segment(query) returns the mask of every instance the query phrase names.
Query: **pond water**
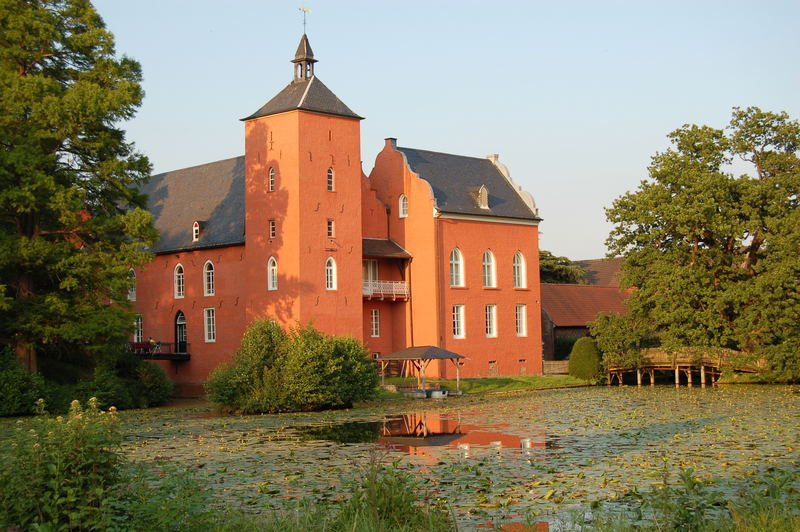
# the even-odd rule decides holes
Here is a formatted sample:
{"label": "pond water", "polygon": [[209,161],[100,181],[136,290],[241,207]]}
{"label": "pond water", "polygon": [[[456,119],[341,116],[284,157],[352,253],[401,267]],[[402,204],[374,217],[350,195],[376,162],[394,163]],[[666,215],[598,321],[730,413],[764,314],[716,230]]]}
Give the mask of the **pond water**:
{"label": "pond water", "polygon": [[700,478],[720,480],[731,489],[747,490],[751,477],[771,467],[800,473],[800,394],[795,386],[737,386],[708,388],[636,387],[605,387],[542,391],[515,395],[450,398],[443,400],[389,401],[377,407],[347,411],[266,416],[212,417],[207,409],[165,409],[157,411],[121,413],[127,432],[126,451],[134,462],[168,459],[196,469],[223,499],[257,511],[292,506],[301,498],[335,499],[345,495],[344,488],[371,460],[399,461],[401,467],[411,469],[431,496],[448,501],[463,527],[522,520],[535,514],[545,521],[599,501],[611,504],[633,490],[644,492],[666,479],[673,482],[681,468],[692,467]]}

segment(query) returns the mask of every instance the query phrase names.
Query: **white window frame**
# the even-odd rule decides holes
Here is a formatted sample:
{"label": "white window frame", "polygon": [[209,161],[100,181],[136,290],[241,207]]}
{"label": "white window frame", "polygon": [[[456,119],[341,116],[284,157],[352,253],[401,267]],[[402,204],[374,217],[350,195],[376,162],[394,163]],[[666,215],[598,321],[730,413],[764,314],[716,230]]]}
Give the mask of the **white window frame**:
{"label": "white window frame", "polygon": [[209,260],[204,264],[203,271],[203,278],[204,296],[211,296],[215,295],[215,269],[213,263]]}
{"label": "white window frame", "polygon": [[136,301],[137,297],[137,279],[136,272],[131,268],[128,272],[128,279],[132,281],[132,285],[128,287],[128,292],[127,299],[130,301]]}
{"label": "white window frame", "polygon": [[182,265],[179,262],[174,269],[173,281],[174,293],[174,298],[176,299],[185,298],[185,271]]}
{"label": "white window frame", "polygon": [[213,308],[204,308],[204,339],[206,343],[212,343],[216,342],[216,309],[212,307]]}
{"label": "white window frame", "polygon": [[275,183],[276,185],[275,176],[275,171],[274,167],[270,167],[268,173],[268,192],[274,192],[275,190]]}
{"label": "white window frame", "polygon": [[271,220],[268,220],[268,230],[269,238],[272,239],[277,238],[277,221],[273,219],[269,219]]}
{"label": "white window frame", "polygon": [[487,338],[497,338],[497,308],[496,304],[488,304],[485,308],[485,317],[486,323],[485,330]]}
{"label": "white window frame", "polygon": [[490,250],[486,250],[483,255],[482,262],[482,282],[484,288],[494,288],[497,286],[496,281],[496,264],[494,255]]}
{"label": "white window frame", "polygon": [[398,200],[398,212],[399,218],[405,218],[408,216],[409,204],[408,199],[406,195],[401,193]]}
{"label": "white window frame", "polygon": [[463,254],[461,253],[459,248],[454,248],[451,252],[449,261],[450,267],[450,287],[464,287],[464,265]]}
{"label": "white window frame", "polygon": [[325,263],[325,284],[326,290],[337,290],[337,271],[335,259],[332,257],[328,257]]}
{"label": "white window frame", "polygon": [[516,330],[516,335],[519,337],[527,337],[527,306],[524,304],[517,304],[515,312]]}
{"label": "white window frame", "polygon": [[273,291],[278,289],[278,269],[277,260],[275,257],[271,257],[268,261],[268,266],[267,270],[268,276],[268,281],[267,286],[269,291]]}
{"label": "white window frame", "polygon": [[332,168],[333,167],[329,167],[327,171],[327,191],[331,192],[335,191],[335,179],[334,172]]}
{"label": "white window frame", "polygon": [[513,287],[523,289],[527,288],[527,275],[525,258],[521,251],[517,251],[514,256],[513,261]]}
{"label": "white window frame", "polygon": [[380,337],[380,309],[371,309],[371,337],[375,338]]}
{"label": "white window frame", "polygon": [[143,316],[140,314],[136,314],[134,319],[133,326],[134,324],[133,341],[139,343],[144,342],[143,325]]}
{"label": "white window frame", "polygon": [[465,312],[463,304],[452,305],[452,330],[453,338],[458,339],[462,339],[466,337],[465,324]]}
{"label": "white window frame", "polygon": [[326,233],[328,238],[335,238],[335,221],[332,219],[327,219]]}
{"label": "white window frame", "polygon": [[200,231],[200,226],[199,222],[195,221],[193,224],[192,229],[192,242],[196,242],[199,241]]}

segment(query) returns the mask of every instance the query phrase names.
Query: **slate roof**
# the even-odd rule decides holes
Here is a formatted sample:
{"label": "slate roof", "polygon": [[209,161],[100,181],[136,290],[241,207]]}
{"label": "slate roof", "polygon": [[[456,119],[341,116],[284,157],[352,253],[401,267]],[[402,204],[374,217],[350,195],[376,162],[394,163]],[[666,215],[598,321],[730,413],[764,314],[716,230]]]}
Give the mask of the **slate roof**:
{"label": "slate roof", "polygon": [[624,303],[628,296],[626,293],[613,286],[603,286],[568,284],[559,284],[541,283],[541,306],[549,315],[555,326],[560,327],[583,327],[589,322],[594,320],[599,312],[626,314]]}
{"label": "slate roof", "polygon": [[[404,154],[411,170],[431,185],[436,201],[437,208],[440,212],[485,216],[497,216],[539,221],[539,217],[529,208],[509,182],[489,159],[472,157],[401,147],[396,149]],[[489,209],[482,209],[476,200],[476,191],[482,185],[486,185],[489,195]]]}
{"label": "slate roof", "polygon": [[257,111],[242,120],[248,120],[295,110],[304,110],[358,119],[364,118],[356,114],[316,77],[316,75],[306,80],[297,80],[293,81]]}
{"label": "slate roof", "polygon": [[394,241],[390,239],[362,238],[362,256],[367,257],[402,258],[403,259],[412,258],[411,254]]}
{"label": "slate roof", "polygon": [[609,259],[595,259],[576,261],[574,262],[586,271],[584,278],[584,282],[588,284],[602,286],[619,286],[621,275],[621,270],[622,256]]}
{"label": "slate roof", "polygon": [[379,360],[413,360],[436,359],[460,359],[465,357],[456,353],[434,346],[419,346],[406,348],[384,356],[379,357]]}
{"label": "slate roof", "polygon": [[[156,228],[160,234],[160,239],[150,250],[156,253],[243,244],[245,227],[245,200],[244,191],[245,157],[242,156],[156,175],[140,190],[148,196],[148,210],[154,215]],[[204,222],[198,242],[192,242],[192,224],[196,221]]]}

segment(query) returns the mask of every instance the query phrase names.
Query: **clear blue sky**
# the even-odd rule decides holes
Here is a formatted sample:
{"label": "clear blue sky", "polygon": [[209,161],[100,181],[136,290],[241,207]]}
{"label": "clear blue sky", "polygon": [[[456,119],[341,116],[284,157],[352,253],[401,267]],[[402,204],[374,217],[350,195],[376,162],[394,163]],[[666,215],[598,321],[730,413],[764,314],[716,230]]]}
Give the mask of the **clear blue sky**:
{"label": "clear blue sky", "polygon": [[800,69],[796,66],[800,42],[800,1],[643,0],[615,1],[399,1],[302,0],[298,2],[238,0],[224,2],[205,0],[95,0],[95,5],[116,37],[118,50],[142,63],[146,99],[136,118],[126,125],[129,136],[160,172],[243,154],[243,125],[238,119],[251,114],[292,80],[292,58],[303,29],[299,6],[310,7],[307,32],[317,60],[316,75],[358,114],[367,118],[362,123],[362,167],[368,175],[385,137],[398,137],[398,145],[473,156],[498,153],[515,180],[533,195],[543,216],[541,247],[574,259],[603,257],[609,228],[602,209],[645,178],[651,155],[666,148],[666,134],[687,122],[725,127],[733,106],[755,106],[800,117]]}

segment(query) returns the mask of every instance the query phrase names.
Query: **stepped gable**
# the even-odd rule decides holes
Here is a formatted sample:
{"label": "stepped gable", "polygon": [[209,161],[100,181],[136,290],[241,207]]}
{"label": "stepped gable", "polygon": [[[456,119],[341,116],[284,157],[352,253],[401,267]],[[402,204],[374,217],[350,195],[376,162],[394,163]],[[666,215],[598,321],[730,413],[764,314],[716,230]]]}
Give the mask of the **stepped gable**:
{"label": "stepped gable", "polygon": [[[495,164],[489,159],[472,157],[401,147],[395,148],[404,155],[410,169],[431,185],[438,210],[442,212],[468,215],[505,217],[535,221],[541,220],[536,213],[525,203],[506,177],[500,172]],[[475,200],[475,192],[483,185],[488,191],[488,208],[482,208]]]}
{"label": "stepped gable", "polygon": [[[197,166],[154,175],[140,191],[148,196],[148,209],[154,216],[154,224],[161,238],[149,251],[161,253],[243,244],[245,227],[244,194],[245,159],[241,156]],[[198,242],[192,242],[192,226],[195,221],[202,222],[202,230]]]}

